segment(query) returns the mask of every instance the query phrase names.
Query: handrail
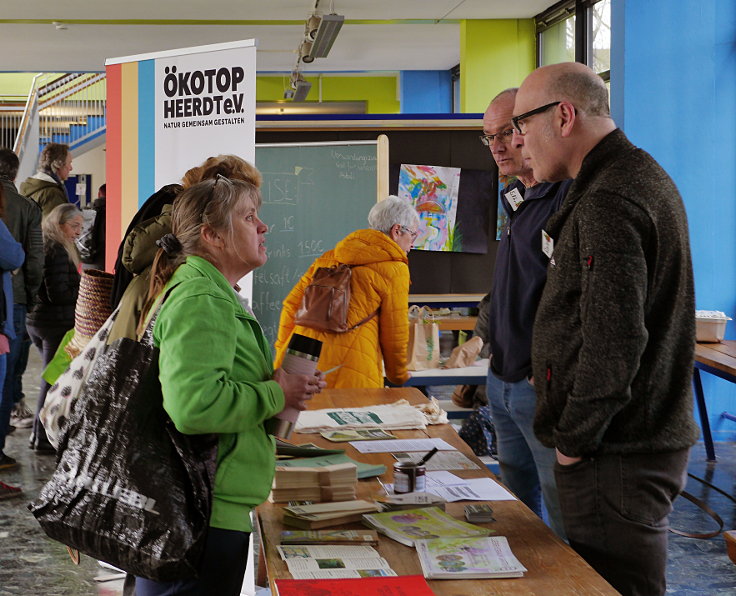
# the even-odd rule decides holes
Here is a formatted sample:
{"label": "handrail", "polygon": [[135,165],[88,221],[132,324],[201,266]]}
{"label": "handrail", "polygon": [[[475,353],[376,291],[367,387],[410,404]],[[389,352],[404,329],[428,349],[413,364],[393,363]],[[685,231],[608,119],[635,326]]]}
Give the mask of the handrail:
{"label": "handrail", "polygon": [[44,84],[39,90],[40,95],[44,95],[52,93],[56,89],[66,84],[85,73],[67,73],[51,81]]}
{"label": "handrail", "polygon": [[63,100],[71,95],[75,94],[100,81],[105,79],[105,73],[98,73],[98,74],[73,85],[67,89],[40,104],[39,109],[44,109],[52,106]]}
{"label": "handrail", "polygon": [[39,77],[43,76],[42,73],[38,73],[33,79],[21,122],[19,126],[17,135],[14,143],[13,150],[21,161],[22,159],[25,148],[22,142],[24,139],[30,122],[33,106],[37,99],[37,92],[36,84]]}

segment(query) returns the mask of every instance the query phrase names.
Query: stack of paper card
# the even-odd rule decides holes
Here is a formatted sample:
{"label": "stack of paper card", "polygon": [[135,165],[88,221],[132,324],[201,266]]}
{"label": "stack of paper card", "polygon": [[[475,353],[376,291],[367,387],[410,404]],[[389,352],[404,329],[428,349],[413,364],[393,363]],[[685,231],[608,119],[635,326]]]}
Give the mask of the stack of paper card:
{"label": "stack of paper card", "polygon": [[376,501],[380,504],[383,512],[390,511],[398,511],[423,507],[438,507],[444,511],[446,501],[436,495],[424,492],[413,492],[400,494],[388,493],[384,496],[380,496],[376,497]]}
{"label": "stack of paper card", "polygon": [[284,525],[305,529],[316,529],[360,521],[364,513],[380,511],[380,507],[377,503],[361,500],[303,505],[291,505],[283,508],[283,521]]}
{"label": "stack of paper card", "polygon": [[306,501],[316,501],[321,502],[354,500],[356,496],[357,474],[357,467],[352,462],[320,467],[292,467],[276,466],[270,499],[273,502]]}
{"label": "stack of paper card", "polygon": [[466,505],[464,509],[467,521],[471,523],[486,523],[495,521],[492,508],[486,504],[472,504],[470,505]]}

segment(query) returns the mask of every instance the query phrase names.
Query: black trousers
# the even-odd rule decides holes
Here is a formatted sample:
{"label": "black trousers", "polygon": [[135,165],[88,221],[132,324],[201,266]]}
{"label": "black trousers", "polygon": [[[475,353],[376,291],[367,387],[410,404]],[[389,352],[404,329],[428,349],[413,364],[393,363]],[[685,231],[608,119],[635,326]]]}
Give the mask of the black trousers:
{"label": "black trousers", "polygon": [[198,577],[194,579],[159,582],[137,577],[135,584],[135,596],[239,596],[246,568],[250,533],[216,528],[209,528],[204,554]]}
{"label": "black trousers", "polygon": [[[38,349],[41,355],[44,369],[53,358],[64,336],[70,328],[62,327],[58,328],[35,327],[29,324],[27,330],[32,342]],[[40,412],[44,405],[46,396],[50,386],[43,378],[41,378],[39,395],[37,403],[32,436],[32,442],[39,444],[48,444],[48,440],[44,428],[40,421],[39,416]]]}
{"label": "black trousers", "polygon": [[615,588],[625,596],[655,596],[664,594],[666,586],[665,574],[667,554],[668,516],[672,509],[672,502],[685,486],[689,449],[672,452],[647,454],[601,455],[567,466],[555,465],[555,473],[565,529],[570,545],[599,573]]}

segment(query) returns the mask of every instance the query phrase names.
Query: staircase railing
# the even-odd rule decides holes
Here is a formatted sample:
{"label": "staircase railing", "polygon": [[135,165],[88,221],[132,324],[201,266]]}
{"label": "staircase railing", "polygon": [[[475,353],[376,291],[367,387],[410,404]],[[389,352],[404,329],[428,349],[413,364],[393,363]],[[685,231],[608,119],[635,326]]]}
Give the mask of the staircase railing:
{"label": "staircase railing", "polygon": [[73,152],[105,132],[106,98],[106,81],[104,73],[68,73],[64,74],[39,74],[35,76],[24,107],[21,101],[14,101],[6,96],[0,106],[0,140],[3,146],[12,146],[22,162],[24,156],[35,165],[38,153],[48,142],[55,142],[69,144]]}
{"label": "staircase railing", "polygon": [[21,124],[24,106],[26,101],[26,96],[13,96],[5,95],[0,106],[0,147],[9,148],[13,148],[18,130]]}
{"label": "staircase railing", "polygon": [[66,143],[74,150],[89,139],[105,129],[106,101],[106,81],[104,73],[85,73],[63,77],[44,87],[39,90],[39,132],[41,145],[50,142]]}

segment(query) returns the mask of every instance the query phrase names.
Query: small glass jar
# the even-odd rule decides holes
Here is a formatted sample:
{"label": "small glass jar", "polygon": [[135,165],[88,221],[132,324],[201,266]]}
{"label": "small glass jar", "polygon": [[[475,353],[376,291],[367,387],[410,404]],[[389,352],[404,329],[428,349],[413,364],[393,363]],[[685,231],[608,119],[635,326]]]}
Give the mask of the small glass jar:
{"label": "small glass jar", "polygon": [[393,493],[398,494],[403,494],[413,492],[423,492],[426,488],[426,470],[425,466],[416,464],[412,462],[398,462],[393,465],[394,475]]}

